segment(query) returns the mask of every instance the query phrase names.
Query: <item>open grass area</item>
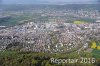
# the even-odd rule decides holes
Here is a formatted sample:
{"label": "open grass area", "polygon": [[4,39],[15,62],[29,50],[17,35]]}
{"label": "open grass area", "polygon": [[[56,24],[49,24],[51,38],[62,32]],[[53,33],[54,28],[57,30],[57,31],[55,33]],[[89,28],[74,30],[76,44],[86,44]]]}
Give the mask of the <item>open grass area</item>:
{"label": "open grass area", "polygon": [[82,21],[74,21],[74,24],[84,24],[88,22]]}
{"label": "open grass area", "polygon": [[96,49],[95,48],[92,52],[93,56],[96,58],[100,58],[100,50]]}
{"label": "open grass area", "polygon": [[18,55],[17,54],[17,52],[13,51],[4,51],[0,52],[0,57],[10,57]]}
{"label": "open grass area", "polygon": [[20,23],[20,21],[23,21],[31,19],[32,17],[28,15],[15,15],[13,16],[8,17],[10,18],[6,18],[0,19],[0,25],[8,26],[12,26],[16,25]]}

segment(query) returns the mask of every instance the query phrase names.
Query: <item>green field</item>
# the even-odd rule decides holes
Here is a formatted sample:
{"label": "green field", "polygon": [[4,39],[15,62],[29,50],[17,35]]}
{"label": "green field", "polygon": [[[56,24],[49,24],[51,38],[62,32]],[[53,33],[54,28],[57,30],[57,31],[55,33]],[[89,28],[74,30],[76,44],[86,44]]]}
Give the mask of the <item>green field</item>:
{"label": "green field", "polygon": [[0,25],[7,26],[12,26],[16,25],[20,23],[20,21],[28,20],[32,18],[31,16],[25,15],[16,15],[12,16],[8,18],[0,19]]}
{"label": "green field", "polygon": [[94,49],[92,52],[93,56],[96,58],[100,58],[100,50]]}

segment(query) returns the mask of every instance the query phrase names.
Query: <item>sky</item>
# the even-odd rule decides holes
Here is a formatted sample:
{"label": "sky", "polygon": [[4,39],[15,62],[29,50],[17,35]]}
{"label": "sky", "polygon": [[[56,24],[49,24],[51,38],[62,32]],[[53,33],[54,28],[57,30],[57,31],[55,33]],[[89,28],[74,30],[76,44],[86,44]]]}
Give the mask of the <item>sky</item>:
{"label": "sky", "polygon": [[87,4],[96,3],[100,3],[100,0],[0,0],[0,4]]}

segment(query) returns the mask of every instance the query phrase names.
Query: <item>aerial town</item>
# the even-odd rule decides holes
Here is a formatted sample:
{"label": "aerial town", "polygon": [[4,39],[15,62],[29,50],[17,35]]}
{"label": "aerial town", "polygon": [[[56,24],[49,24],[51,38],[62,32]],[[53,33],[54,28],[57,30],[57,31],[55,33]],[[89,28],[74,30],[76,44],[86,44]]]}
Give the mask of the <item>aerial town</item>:
{"label": "aerial town", "polygon": [[[89,50],[91,41],[100,41],[100,14],[99,10],[91,8],[90,9],[84,8],[75,9],[71,8],[59,8],[59,10],[56,6],[54,7],[52,6],[53,8],[45,6],[46,7],[42,7],[38,6],[40,7],[34,7],[28,10],[29,9],[25,10],[26,9],[17,11],[16,10],[6,11],[2,9],[0,9],[0,19],[1,23],[0,30],[0,51],[3,51],[7,49],[10,50],[28,51],[38,52],[42,52],[59,53],[64,53],[76,51],[77,52],[84,50],[82,51],[87,51]],[[18,16],[22,17],[23,14],[24,18],[26,14],[27,15],[29,16],[23,19],[24,20],[20,20],[17,22],[18,24],[12,26],[12,25],[9,26],[7,22],[6,20],[10,20],[11,19],[15,21],[12,17],[13,14],[14,18],[16,15],[18,19]],[[13,23],[14,22],[8,21],[11,22],[10,24],[14,24]],[[5,22],[6,23],[7,23],[6,25],[2,24]],[[28,18],[30,19],[27,19]]]}
{"label": "aerial town", "polygon": [[[20,4],[16,5],[11,4],[13,5],[0,5],[0,66],[100,66],[100,4],[68,4],[62,5],[46,5],[48,4],[42,5],[28,5]],[[57,1],[61,1],[59,0],[54,0]],[[38,0],[33,0],[36,1]],[[18,0],[14,0],[16,1]]]}

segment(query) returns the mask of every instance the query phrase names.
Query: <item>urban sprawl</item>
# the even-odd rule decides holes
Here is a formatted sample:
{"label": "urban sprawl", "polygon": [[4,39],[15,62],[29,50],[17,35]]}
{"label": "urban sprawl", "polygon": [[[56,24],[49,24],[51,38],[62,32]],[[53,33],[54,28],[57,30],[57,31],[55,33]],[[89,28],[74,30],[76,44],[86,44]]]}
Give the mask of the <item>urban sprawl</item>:
{"label": "urban sprawl", "polygon": [[[76,51],[76,52],[85,51],[91,51],[90,44],[93,41],[100,41],[100,13],[98,10],[94,9],[85,9],[87,8],[79,9],[64,9],[66,8],[61,9],[46,7],[42,8],[37,8],[33,7],[35,8],[29,10],[13,11],[3,11],[3,13],[8,12],[11,14],[3,14],[2,16],[2,10],[1,10],[0,14],[0,19],[4,19],[10,17],[13,15],[27,14],[33,15],[33,18],[29,20],[23,20],[18,22],[23,24],[8,27],[4,25],[1,25],[0,28],[0,51],[3,51],[7,49],[10,50],[28,51],[39,52],[59,53],[66,53]],[[82,19],[86,19],[86,18],[90,20],[88,21],[86,21]]]}

